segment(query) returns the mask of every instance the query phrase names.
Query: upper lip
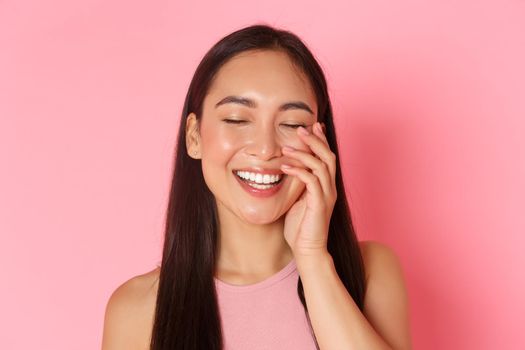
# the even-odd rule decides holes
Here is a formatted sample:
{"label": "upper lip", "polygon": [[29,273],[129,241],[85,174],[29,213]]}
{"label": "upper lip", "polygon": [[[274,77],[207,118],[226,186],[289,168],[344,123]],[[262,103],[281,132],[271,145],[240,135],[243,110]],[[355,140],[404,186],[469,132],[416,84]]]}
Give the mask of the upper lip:
{"label": "upper lip", "polygon": [[280,175],[284,173],[279,169],[272,169],[266,168],[268,169],[257,167],[245,167],[247,168],[234,169],[233,172],[242,171],[244,171],[256,173],[272,175]]}

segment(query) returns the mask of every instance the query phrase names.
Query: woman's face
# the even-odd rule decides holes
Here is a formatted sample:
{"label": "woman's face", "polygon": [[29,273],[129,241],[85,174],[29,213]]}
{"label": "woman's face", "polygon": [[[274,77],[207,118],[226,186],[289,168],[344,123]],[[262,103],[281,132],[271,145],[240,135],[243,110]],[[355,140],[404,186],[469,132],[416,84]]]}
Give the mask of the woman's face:
{"label": "woman's face", "polygon": [[[285,53],[274,51],[255,51],[251,50],[237,55],[224,64],[217,74],[204,101],[200,130],[195,139],[188,136],[188,147],[190,156],[196,157],[191,152],[197,151],[197,158],[201,158],[204,178],[209,188],[216,198],[219,211],[226,209],[244,221],[254,224],[264,224],[276,221],[287,211],[303,192],[305,185],[297,178],[283,174],[279,167],[284,163],[307,168],[297,160],[283,156],[282,147],[286,145],[308,152],[313,153],[297,134],[296,125],[303,125],[312,133],[312,126],[317,120],[317,107],[315,95],[305,75],[295,67]],[[283,178],[278,191],[272,195],[263,197],[254,195],[247,190],[237,177],[236,170],[252,168],[251,172],[256,173],[271,170],[281,174]],[[195,131],[195,114],[188,115],[187,124],[188,134]],[[240,123],[224,121],[226,119],[241,121]],[[240,102],[231,96],[246,100]]]}

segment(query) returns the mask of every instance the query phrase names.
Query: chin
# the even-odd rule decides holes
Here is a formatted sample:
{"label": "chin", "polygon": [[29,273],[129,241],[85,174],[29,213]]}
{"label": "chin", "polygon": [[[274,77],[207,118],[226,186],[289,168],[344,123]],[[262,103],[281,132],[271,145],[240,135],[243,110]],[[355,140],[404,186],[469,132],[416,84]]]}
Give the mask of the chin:
{"label": "chin", "polygon": [[261,213],[253,213],[251,214],[247,213],[243,213],[241,216],[243,220],[251,224],[258,225],[264,225],[273,223],[278,220],[279,220],[280,216],[278,214],[277,216],[272,213],[271,215],[261,215]]}

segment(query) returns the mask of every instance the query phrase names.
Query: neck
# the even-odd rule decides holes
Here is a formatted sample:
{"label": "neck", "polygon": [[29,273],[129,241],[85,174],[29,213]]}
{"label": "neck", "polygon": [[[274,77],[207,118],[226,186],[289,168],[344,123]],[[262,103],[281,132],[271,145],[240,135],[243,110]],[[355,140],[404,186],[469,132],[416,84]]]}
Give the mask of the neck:
{"label": "neck", "polygon": [[242,220],[225,208],[218,205],[219,221],[220,223],[218,241],[218,247],[217,270],[227,274],[246,275],[270,275],[277,272],[289,263],[293,259],[293,254],[283,235],[284,221],[284,216],[278,220],[270,223],[260,224],[253,224]]}

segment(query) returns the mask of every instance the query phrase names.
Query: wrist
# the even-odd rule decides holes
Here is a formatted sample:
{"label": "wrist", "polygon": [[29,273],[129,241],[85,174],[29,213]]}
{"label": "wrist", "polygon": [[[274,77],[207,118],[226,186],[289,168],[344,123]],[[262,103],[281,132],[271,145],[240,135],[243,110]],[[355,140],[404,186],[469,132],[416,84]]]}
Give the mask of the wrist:
{"label": "wrist", "polygon": [[307,268],[312,266],[316,266],[329,263],[333,263],[333,259],[330,253],[325,249],[321,250],[312,250],[305,252],[298,253],[294,253],[294,257],[297,265],[299,266],[303,266]]}

